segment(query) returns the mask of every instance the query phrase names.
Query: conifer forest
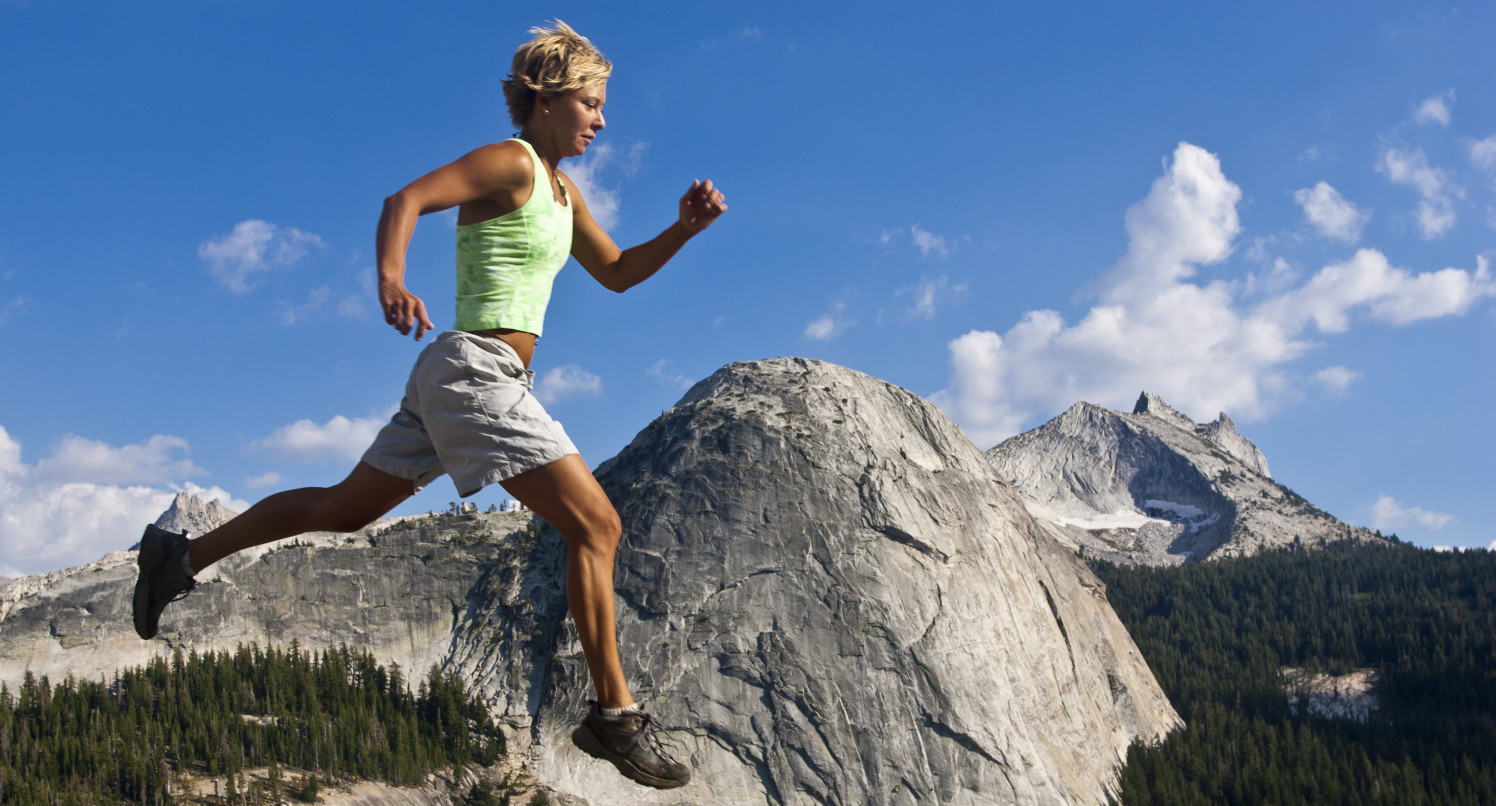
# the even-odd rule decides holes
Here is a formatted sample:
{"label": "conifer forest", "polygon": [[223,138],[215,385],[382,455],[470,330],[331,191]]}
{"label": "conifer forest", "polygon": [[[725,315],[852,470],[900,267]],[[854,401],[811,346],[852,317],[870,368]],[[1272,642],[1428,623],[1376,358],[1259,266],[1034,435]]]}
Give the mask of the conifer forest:
{"label": "conifer forest", "polygon": [[[1187,726],[1156,746],[1133,745],[1122,775],[1120,802],[1132,806],[1174,804],[1496,804],[1496,553],[1481,551],[1447,553],[1395,543],[1389,545],[1345,542],[1314,550],[1291,549],[1173,568],[1122,568],[1103,563],[1093,566],[1108,587],[1107,596]],[[1287,668],[1338,676],[1357,671],[1371,672],[1375,707],[1360,716],[1324,716],[1294,705],[1284,689]]]}
{"label": "conifer forest", "polygon": [[[241,646],[235,653],[176,653],[101,681],[26,679],[16,693],[0,686],[0,804],[90,806],[96,804],[268,803],[315,802],[324,785],[353,779],[415,785],[431,771],[456,766],[490,764],[504,752],[503,740],[481,700],[467,692],[461,678],[433,667],[414,692],[400,671],[379,666],[371,655],[337,647],[313,654],[293,646],[286,650]],[[211,777],[225,782],[211,799],[182,798],[193,777]],[[267,772],[251,781],[244,772],[258,767]]]}

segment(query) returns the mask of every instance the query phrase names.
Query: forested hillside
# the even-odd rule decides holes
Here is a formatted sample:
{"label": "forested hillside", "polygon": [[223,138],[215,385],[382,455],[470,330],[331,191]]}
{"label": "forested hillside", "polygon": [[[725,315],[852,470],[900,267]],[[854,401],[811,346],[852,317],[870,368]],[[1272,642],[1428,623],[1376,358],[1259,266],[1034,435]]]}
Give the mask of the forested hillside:
{"label": "forested hillside", "polygon": [[[1096,563],[1112,603],[1188,727],[1156,747],[1133,746],[1123,776],[1123,804],[1419,804],[1496,803],[1496,554],[1486,551],[1442,553],[1396,544],[1341,543],[1322,550],[1280,550],[1246,558],[1168,568],[1126,568]],[[1374,672],[1376,707],[1366,720],[1309,716],[1292,708],[1285,692],[1284,668],[1302,668],[1334,675],[1362,669]]]}
{"label": "forested hillside", "polygon": [[[27,678],[17,693],[0,686],[0,804],[181,804],[190,777],[213,776],[226,782],[215,803],[280,803],[286,797],[312,802],[324,784],[355,778],[409,785],[420,783],[431,770],[472,763],[489,764],[503,752],[503,740],[482,702],[467,692],[461,678],[432,668],[414,692],[399,670],[379,666],[371,655],[338,648],[312,654],[293,647],[288,650],[241,647],[236,653],[177,654],[118,674],[108,682]],[[245,770],[265,768],[251,783]]]}

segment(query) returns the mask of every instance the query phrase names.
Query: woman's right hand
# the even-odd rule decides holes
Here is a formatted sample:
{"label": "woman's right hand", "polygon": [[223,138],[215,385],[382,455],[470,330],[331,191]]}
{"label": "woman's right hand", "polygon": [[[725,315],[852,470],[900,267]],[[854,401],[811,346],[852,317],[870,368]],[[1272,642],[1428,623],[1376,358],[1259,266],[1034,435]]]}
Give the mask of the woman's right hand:
{"label": "woman's right hand", "polygon": [[394,327],[402,336],[410,333],[411,329],[415,328],[415,340],[420,341],[426,332],[435,328],[428,318],[424,303],[421,299],[407,290],[402,283],[381,283],[379,290],[379,298],[386,322]]}

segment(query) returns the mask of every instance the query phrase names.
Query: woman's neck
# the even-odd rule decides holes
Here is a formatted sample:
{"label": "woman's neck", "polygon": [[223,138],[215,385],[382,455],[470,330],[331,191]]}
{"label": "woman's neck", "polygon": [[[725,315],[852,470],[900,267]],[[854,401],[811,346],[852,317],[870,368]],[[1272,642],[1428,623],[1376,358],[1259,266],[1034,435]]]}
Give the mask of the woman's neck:
{"label": "woman's neck", "polygon": [[538,132],[531,131],[528,127],[519,132],[519,137],[527,141],[546,164],[550,172],[554,173],[558,167],[560,158],[553,156],[557,151],[551,144],[546,144]]}

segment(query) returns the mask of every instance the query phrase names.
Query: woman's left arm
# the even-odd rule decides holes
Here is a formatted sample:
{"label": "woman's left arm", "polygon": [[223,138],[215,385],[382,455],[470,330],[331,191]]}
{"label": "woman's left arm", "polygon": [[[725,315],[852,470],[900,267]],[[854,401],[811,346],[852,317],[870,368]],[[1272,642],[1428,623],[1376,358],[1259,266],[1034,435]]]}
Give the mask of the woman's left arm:
{"label": "woman's left arm", "polygon": [[[710,181],[702,182],[697,180],[680,200],[678,220],[653,239],[621,251],[604,230],[593,220],[579,191],[571,195],[574,202],[572,255],[599,283],[610,290],[621,293],[651,277],[692,237],[712,224],[727,208],[722,194]],[[567,184],[574,190],[576,186],[566,177]]]}

